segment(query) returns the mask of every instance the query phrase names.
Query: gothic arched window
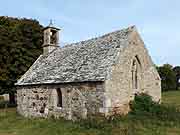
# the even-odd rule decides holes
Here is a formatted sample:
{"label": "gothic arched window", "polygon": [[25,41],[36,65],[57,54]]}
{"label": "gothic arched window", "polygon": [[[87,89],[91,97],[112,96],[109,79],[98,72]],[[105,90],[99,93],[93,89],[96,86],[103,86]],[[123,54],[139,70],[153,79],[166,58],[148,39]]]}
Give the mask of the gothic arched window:
{"label": "gothic arched window", "polygon": [[132,88],[134,89],[138,89],[139,88],[139,84],[140,78],[139,79],[141,70],[141,65],[139,60],[137,56],[136,55],[134,61],[133,59],[132,70]]}
{"label": "gothic arched window", "polygon": [[138,73],[137,69],[137,65],[136,60],[133,60],[132,74],[132,87],[133,89],[137,89],[138,87],[138,80],[137,73]]}

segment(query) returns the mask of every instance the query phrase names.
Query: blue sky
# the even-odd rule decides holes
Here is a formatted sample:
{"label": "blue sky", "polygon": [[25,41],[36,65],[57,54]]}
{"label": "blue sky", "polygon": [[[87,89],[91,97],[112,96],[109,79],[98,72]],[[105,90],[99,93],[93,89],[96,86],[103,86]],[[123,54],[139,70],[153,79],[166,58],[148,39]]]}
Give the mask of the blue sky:
{"label": "blue sky", "polygon": [[61,42],[69,42],[67,43],[75,42],[102,35],[106,33],[125,28],[131,25],[136,25],[136,26],[144,41],[155,64],[161,65],[165,63],[169,63],[173,65],[180,65],[180,7],[179,9],[180,1],[178,0],[2,0],[0,8],[0,15],[6,16],[21,17],[33,18],[39,20],[44,26],[48,25],[50,19],[54,20],[56,26],[61,27],[62,29],[60,37]]}

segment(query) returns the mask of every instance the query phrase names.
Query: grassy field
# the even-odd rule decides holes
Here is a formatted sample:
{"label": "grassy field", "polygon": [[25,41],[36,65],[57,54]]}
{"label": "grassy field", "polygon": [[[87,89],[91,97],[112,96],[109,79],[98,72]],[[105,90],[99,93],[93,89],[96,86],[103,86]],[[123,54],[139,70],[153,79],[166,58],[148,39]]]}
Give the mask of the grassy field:
{"label": "grassy field", "polygon": [[[176,121],[172,121],[159,119],[155,117],[139,116],[128,115],[124,117],[118,118],[116,121],[108,123],[101,123],[101,121],[100,120],[98,124],[92,121],[93,122],[83,123],[74,123],[70,121],[61,120],[45,119],[32,119],[24,118],[18,115],[15,108],[11,108],[13,109],[6,109],[8,110],[1,109],[0,112],[0,135],[180,135],[180,119]],[[167,92],[162,94],[162,103],[166,104],[175,105],[178,107],[180,106],[180,91],[173,91],[171,92]]]}
{"label": "grassy field", "polygon": [[180,107],[180,91],[170,91],[162,93],[162,102],[166,104],[175,105],[179,107]]}

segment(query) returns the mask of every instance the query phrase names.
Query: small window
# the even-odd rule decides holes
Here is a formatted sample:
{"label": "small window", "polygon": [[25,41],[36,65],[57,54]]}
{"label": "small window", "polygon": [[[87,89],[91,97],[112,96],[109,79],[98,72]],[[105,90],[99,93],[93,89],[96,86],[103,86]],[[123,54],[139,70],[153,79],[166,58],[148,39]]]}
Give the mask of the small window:
{"label": "small window", "polygon": [[55,91],[57,91],[57,107],[62,107],[62,93],[60,88],[59,88]]}
{"label": "small window", "polygon": [[132,83],[133,89],[138,89],[138,68],[137,70],[138,66],[136,60],[133,60],[132,74]]}

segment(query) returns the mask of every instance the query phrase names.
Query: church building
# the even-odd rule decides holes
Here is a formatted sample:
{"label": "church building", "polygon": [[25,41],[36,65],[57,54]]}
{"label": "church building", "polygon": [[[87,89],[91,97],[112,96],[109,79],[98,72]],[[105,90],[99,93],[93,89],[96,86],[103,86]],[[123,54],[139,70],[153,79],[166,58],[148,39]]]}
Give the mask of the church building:
{"label": "church building", "polygon": [[135,93],[146,93],[152,96],[153,100],[159,102],[161,98],[161,80],[149,54],[135,26],[109,33],[99,37],[63,46],[59,46],[59,29],[50,25],[44,29],[44,33],[43,54],[39,56],[39,57],[29,69],[16,83],[17,89],[17,109],[20,114],[26,117],[49,117],[62,118],[75,120],[82,118],[82,119],[95,114],[101,114],[105,116],[116,114],[127,114],[129,111],[129,102],[134,99]]}

